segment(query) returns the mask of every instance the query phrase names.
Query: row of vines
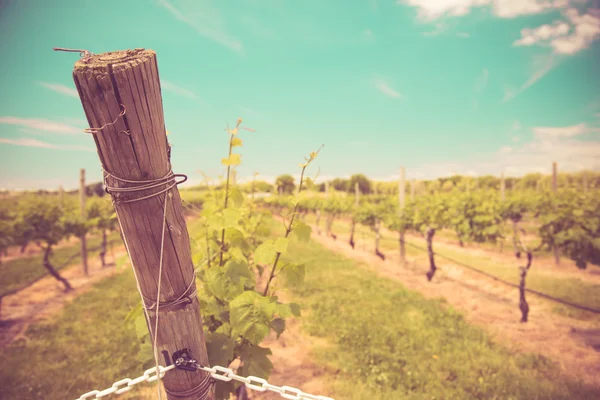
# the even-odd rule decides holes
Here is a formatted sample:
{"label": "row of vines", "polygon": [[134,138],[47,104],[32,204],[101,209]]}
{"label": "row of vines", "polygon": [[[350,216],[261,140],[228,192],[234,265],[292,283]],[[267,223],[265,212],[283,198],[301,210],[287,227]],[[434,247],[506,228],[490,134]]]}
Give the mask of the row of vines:
{"label": "row of vines", "polygon": [[[516,256],[520,257],[519,234],[522,230],[520,223],[527,217],[538,222],[536,234],[540,240],[533,252],[558,249],[561,253],[574,260],[579,268],[586,268],[589,263],[600,264],[600,198],[592,192],[584,193],[574,189],[561,189],[556,193],[528,191],[510,192],[503,200],[497,190],[474,190],[464,191],[456,189],[451,192],[437,192],[409,200],[400,211],[398,199],[393,196],[377,195],[362,196],[359,200],[344,193],[332,193],[326,197],[313,196],[307,193],[300,209],[301,213],[313,212],[317,214],[317,225],[325,212],[326,230],[330,234],[333,220],[342,216],[351,217],[352,227],[349,243],[354,246],[354,224],[361,224],[369,227],[378,235],[381,226],[400,233],[412,231],[432,240],[436,232],[443,229],[453,231],[461,247],[465,241],[495,243],[501,242],[511,236]],[[280,210],[288,208],[289,199],[279,196],[263,199],[264,204]]]}

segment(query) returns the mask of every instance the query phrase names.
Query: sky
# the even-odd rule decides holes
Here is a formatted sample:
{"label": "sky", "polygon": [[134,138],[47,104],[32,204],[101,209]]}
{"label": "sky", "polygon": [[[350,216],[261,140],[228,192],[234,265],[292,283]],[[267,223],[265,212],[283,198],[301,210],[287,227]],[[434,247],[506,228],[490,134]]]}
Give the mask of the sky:
{"label": "sky", "polygon": [[219,160],[227,154],[226,124],[233,125],[239,116],[255,132],[243,131],[242,164],[237,175],[244,179],[258,172],[258,179],[272,180],[283,172],[297,175],[304,156],[325,144],[310,173],[321,180],[361,173],[378,180],[396,180],[400,166],[405,166],[407,178],[428,179],[455,174],[519,176],[531,172],[550,173],[553,160],[561,171],[600,170],[600,0],[106,0],[0,0],[0,189],[77,188],[80,167],[86,169],[89,182],[101,179],[100,164],[91,135],[83,132],[88,126],[71,74],[78,54],[51,51],[53,47],[85,49],[95,53],[136,48],[152,49],[157,53],[166,125],[172,145],[173,171],[189,175],[189,184],[199,184],[203,172],[215,179],[224,172]]}

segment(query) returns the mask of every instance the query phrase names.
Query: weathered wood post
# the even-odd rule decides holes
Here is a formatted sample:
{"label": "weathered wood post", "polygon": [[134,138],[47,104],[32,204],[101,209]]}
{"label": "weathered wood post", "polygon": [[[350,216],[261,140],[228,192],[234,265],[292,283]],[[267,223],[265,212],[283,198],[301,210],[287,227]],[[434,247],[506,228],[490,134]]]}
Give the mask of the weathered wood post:
{"label": "weathered wood post", "polygon": [[64,205],[64,189],[62,185],[59,185],[58,193],[59,203],[62,208]]}
{"label": "weathered wood post", "polygon": [[500,182],[501,200],[504,201],[505,201],[505,188],[506,190],[505,181],[504,173],[505,172],[501,173]]}
{"label": "weathered wood post", "polygon": [[[402,217],[403,212],[405,205],[405,190],[406,192],[405,183],[405,169],[403,166],[400,168],[399,185],[399,201],[398,218]],[[403,264],[406,262],[405,249],[405,231],[402,226],[399,231],[399,241],[400,259],[400,263]]]}
{"label": "weathered wood post", "polygon": [[[558,186],[557,166],[557,162],[553,162],[552,167],[552,191],[554,195],[556,195]],[[555,262],[556,265],[560,265],[560,257],[559,250],[558,246],[554,245],[553,247],[553,251]]]}
{"label": "weathered wood post", "polygon": [[355,247],[355,241],[354,241],[356,226],[356,213],[358,212],[359,206],[360,197],[359,190],[359,183],[355,181],[354,190],[355,197],[354,202],[354,208],[352,213],[351,230],[349,243],[354,250]]}
{"label": "weathered wood post", "polygon": [[[135,49],[88,56],[75,63],[73,76],[90,128],[105,175],[107,187],[112,197],[135,275],[147,309],[149,330],[157,345],[158,363],[164,366],[172,364],[171,357],[175,351],[186,348],[201,365],[208,365],[200,308],[196,292],[195,274],[191,256],[190,243],[180,196],[171,170],[170,149],[166,135],[156,54],[153,50]],[[169,400],[215,399],[208,373],[176,369],[168,372],[162,379]],[[163,272],[160,281],[160,298],[157,299],[163,232],[164,242],[162,258]],[[160,302],[157,314],[155,302]],[[157,317],[159,322],[155,332]]]}
{"label": "weathered wood post", "polygon": [[[80,186],[79,190],[80,198],[80,210],[82,221],[85,222],[86,214],[85,210],[86,204],[86,199],[85,176],[85,169],[82,168],[80,171]],[[81,255],[83,272],[87,276],[89,275],[88,264],[87,251],[87,247],[86,234],[84,231],[80,239],[81,239]]]}

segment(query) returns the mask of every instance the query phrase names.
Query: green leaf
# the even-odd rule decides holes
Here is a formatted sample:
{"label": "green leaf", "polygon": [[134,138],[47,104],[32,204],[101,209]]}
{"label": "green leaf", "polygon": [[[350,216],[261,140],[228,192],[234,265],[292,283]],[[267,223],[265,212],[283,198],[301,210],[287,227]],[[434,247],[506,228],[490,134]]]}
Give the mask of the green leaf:
{"label": "green leaf", "polygon": [[239,335],[245,338],[251,343],[257,345],[268,335],[270,328],[270,323],[273,314],[274,308],[270,303],[269,299],[262,296],[256,292],[252,291],[246,291],[238,296],[230,302],[230,321],[232,328],[232,334],[235,336]]}
{"label": "green leaf", "polygon": [[301,242],[307,242],[310,238],[312,232],[312,228],[304,222],[296,220],[294,224],[294,225],[292,233],[294,233]]}
{"label": "green leaf", "polygon": [[235,343],[234,339],[222,333],[213,332],[208,334],[206,337],[206,347],[210,365],[228,366],[234,358],[234,353]]}
{"label": "green leaf", "polygon": [[257,247],[254,254],[254,262],[258,264],[258,263],[263,264],[270,264],[273,260],[275,256],[276,252],[273,240],[267,240]]}
{"label": "green leaf", "polygon": [[275,318],[271,323],[271,327],[277,334],[277,339],[278,339],[285,329],[286,323],[285,325],[285,320],[281,318]]}
{"label": "green leaf", "polygon": [[277,238],[274,244],[274,247],[275,251],[282,254],[286,252],[288,247],[289,241],[289,239],[282,237],[278,237],[280,238]]}
{"label": "green leaf", "polygon": [[296,287],[301,285],[304,283],[305,273],[306,275],[305,265],[303,264],[295,265],[297,264],[287,264],[283,266],[281,271],[287,284]]}
{"label": "green leaf", "polygon": [[136,355],[136,361],[143,365],[148,363],[154,359],[153,351],[153,347],[149,340],[144,342],[139,345],[139,349]]}
{"label": "green leaf", "polygon": [[134,321],[135,330],[137,338],[141,341],[147,336],[149,335],[148,327],[147,326],[146,319],[144,314],[142,314],[137,316]]}
{"label": "green leaf", "polygon": [[295,303],[289,303],[289,306],[292,313],[295,317],[300,317],[301,315],[301,307],[299,304]]}
{"label": "green leaf", "polygon": [[248,265],[248,263],[243,261],[237,260],[231,260],[226,263],[225,267],[226,273],[230,281],[236,285],[240,284],[244,285],[249,282],[251,282],[250,288],[255,286],[254,280],[254,276]]}
{"label": "green leaf", "polygon": [[231,281],[223,268],[215,268],[207,269],[204,279],[204,284],[205,290],[220,300],[226,301],[235,297],[243,292],[243,285],[240,283],[236,284]]}
{"label": "green leaf", "polygon": [[272,354],[268,348],[263,348],[258,346],[243,347],[240,352],[240,357],[243,364],[242,368],[240,370],[242,376],[256,376],[262,378],[267,379],[272,371],[273,365],[269,359],[268,356]]}
{"label": "green leaf", "polygon": [[138,316],[143,314],[143,308],[141,304],[142,303],[139,303],[131,309],[126,316],[124,320],[126,322],[130,321],[134,321]]}
{"label": "green leaf", "polygon": [[229,228],[236,227],[239,225],[239,221],[241,217],[241,213],[240,210],[232,208],[228,208],[224,210],[223,211],[222,217],[223,223],[223,227],[224,229]]}
{"label": "green leaf", "polygon": [[240,165],[241,163],[241,155],[239,154],[232,154],[227,158],[223,158],[221,162],[222,165],[227,166]]}
{"label": "green leaf", "polygon": [[244,201],[244,196],[240,190],[236,187],[230,187],[229,192],[229,198],[232,202],[235,207],[237,207],[241,206]]}

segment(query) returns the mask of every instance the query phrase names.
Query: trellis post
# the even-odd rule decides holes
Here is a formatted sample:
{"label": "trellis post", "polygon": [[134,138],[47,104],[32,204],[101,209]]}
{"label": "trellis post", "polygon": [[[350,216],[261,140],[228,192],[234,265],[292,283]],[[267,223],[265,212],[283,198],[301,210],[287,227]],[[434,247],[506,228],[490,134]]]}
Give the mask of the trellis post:
{"label": "trellis post", "polygon": [[[557,192],[558,186],[558,179],[557,162],[553,162],[552,165],[552,192],[555,197]],[[560,265],[560,254],[558,246],[555,244],[553,247],[553,251],[555,262],[556,265]]]}
{"label": "trellis post", "polygon": [[[86,198],[85,175],[85,169],[81,168],[80,171],[80,186],[79,190],[80,200],[80,214],[83,222],[85,223],[86,213],[85,214],[86,202]],[[89,274],[88,266],[87,247],[86,233],[84,231],[81,236],[81,252],[82,266],[84,275],[88,276]]]}
{"label": "trellis post", "polygon": [[[398,217],[402,217],[405,205],[405,194],[406,190],[405,185],[406,180],[405,177],[405,167],[400,167],[399,184],[399,198]],[[399,231],[399,236],[400,258],[400,263],[402,264],[406,262],[405,249],[405,231],[402,226]]]}
{"label": "trellis post", "polygon": [[[191,256],[190,242],[180,196],[171,170],[170,149],[166,134],[156,53],[152,50],[137,49],[104,53],[96,55],[87,54],[74,64],[73,77],[90,127],[88,131],[95,142],[101,164],[105,172],[105,182],[114,202],[122,233],[146,308],[148,326],[153,343],[157,344],[158,364],[166,366],[175,362],[171,358],[176,351],[186,348],[201,365],[208,365],[199,301],[196,295],[195,274]],[[173,369],[161,379],[169,400],[215,399],[209,375],[204,372]],[[162,259],[162,278],[159,282],[159,268]],[[157,299],[159,283],[161,298]],[[158,313],[155,307],[155,302],[159,302]],[[159,322],[155,332],[157,317]]]}

